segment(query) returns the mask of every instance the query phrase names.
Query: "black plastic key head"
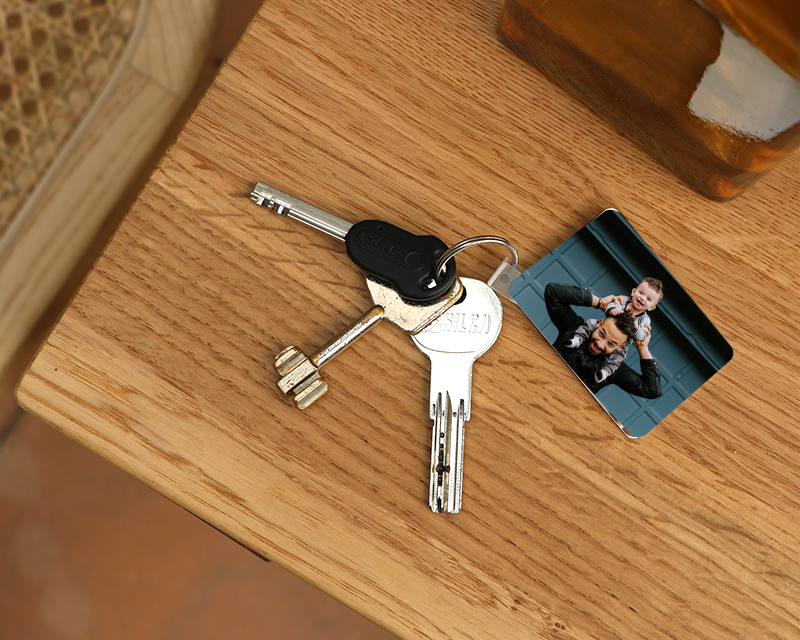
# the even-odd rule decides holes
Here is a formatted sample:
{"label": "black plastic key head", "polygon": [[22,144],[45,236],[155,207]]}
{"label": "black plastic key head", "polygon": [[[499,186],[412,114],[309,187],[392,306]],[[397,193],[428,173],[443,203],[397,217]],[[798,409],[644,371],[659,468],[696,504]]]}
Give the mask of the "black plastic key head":
{"label": "black plastic key head", "polygon": [[434,236],[417,236],[389,223],[375,220],[364,220],[353,225],[345,237],[346,249],[349,257],[357,265],[372,275],[389,283],[404,298],[411,301],[428,302],[442,297],[453,285],[456,275],[455,261],[451,259],[447,264],[447,271],[438,279],[434,277],[434,267],[438,259],[448,248],[446,244]]}

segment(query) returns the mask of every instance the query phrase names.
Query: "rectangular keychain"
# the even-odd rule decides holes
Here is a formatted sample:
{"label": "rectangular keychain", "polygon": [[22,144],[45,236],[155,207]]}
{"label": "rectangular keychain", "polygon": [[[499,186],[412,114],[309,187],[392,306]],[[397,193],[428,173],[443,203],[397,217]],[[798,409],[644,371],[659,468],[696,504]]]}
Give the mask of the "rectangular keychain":
{"label": "rectangular keychain", "polygon": [[488,281],[497,292],[516,303],[627,437],[635,439],[647,434],[733,357],[733,349],[620,212],[614,209],[606,209],[569,239],[523,273],[505,261]]}

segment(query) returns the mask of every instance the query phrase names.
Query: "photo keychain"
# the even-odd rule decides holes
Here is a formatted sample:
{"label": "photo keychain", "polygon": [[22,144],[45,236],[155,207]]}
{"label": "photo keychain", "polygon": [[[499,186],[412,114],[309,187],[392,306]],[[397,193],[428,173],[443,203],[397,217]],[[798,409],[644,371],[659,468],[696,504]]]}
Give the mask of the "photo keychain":
{"label": "photo keychain", "polygon": [[[353,223],[258,182],[250,194],[255,203],[338,239],[354,265],[366,273],[365,282],[372,305],[363,316],[314,352],[287,345],[274,356],[278,389],[300,409],[307,409],[329,390],[320,368],[383,320],[408,333],[413,344],[430,359],[429,418],[432,422],[428,503],[433,512],[455,514],[462,508],[465,423],[470,420],[473,363],[493,346],[503,326],[502,295],[519,306],[628,438],[639,438],[647,433],[733,357],[731,347],[619,211],[609,208],[524,273],[518,270],[519,255],[513,243],[498,236],[476,236],[449,247],[435,235],[417,235],[383,220],[369,219]],[[511,253],[486,283],[476,279],[457,276],[456,253],[481,244],[500,244]]]}
{"label": "photo keychain", "polygon": [[637,439],[648,433],[732,358],[733,349],[621,213],[614,209],[607,209],[526,271],[520,273],[514,261],[505,260],[487,282],[502,296],[516,303],[627,437]]}

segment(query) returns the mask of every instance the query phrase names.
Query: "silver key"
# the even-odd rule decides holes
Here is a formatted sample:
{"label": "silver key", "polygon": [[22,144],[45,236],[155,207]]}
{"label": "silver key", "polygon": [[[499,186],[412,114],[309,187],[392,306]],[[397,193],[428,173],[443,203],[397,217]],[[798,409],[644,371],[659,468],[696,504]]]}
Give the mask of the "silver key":
{"label": "silver key", "polygon": [[319,369],[381,320],[388,320],[408,332],[414,333],[423,329],[456,303],[463,293],[462,283],[457,278],[449,291],[444,297],[430,303],[412,303],[405,300],[392,288],[372,276],[367,276],[366,281],[374,306],[357,322],[311,357],[307,356],[295,346],[287,346],[275,357],[275,366],[281,377],[277,384],[285,395],[294,393],[294,403],[303,410],[326,392],[327,384],[320,376]]}
{"label": "silver key", "polygon": [[502,325],[502,305],[496,293],[485,282],[464,277],[462,281],[466,297],[423,330],[412,336],[414,342],[431,360],[430,416],[433,420],[429,501],[430,508],[437,513],[456,513],[461,509],[462,495],[464,436],[464,425],[470,418],[472,375],[473,363],[495,343]]}
{"label": "silver key", "polygon": [[344,241],[346,235],[352,224],[334,215],[317,208],[301,200],[292,197],[264,183],[258,182],[251,194],[251,199],[258,204],[266,207],[279,214],[301,222],[340,240]]}
{"label": "silver key", "polygon": [[454,260],[441,261],[442,255],[448,251],[447,245],[437,237],[429,235],[417,235],[388,222],[375,219],[366,219],[353,224],[259,182],[251,193],[251,198],[258,204],[321,231],[343,242],[348,256],[356,266],[390,284],[408,301],[426,303],[439,299],[451,289],[456,278],[456,266]]}

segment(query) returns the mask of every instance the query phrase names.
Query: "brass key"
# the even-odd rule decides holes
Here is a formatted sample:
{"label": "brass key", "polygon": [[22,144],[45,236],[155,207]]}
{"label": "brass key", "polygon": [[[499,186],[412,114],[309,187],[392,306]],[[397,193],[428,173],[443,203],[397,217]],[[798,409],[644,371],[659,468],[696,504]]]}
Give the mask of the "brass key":
{"label": "brass key", "polygon": [[367,276],[366,281],[374,306],[358,321],[312,356],[308,357],[296,346],[287,346],[275,357],[275,366],[281,378],[277,384],[286,396],[293,392],[296,406],[304,410],[327,391],[327,384],[320,375],[319,370],[322,366],[354,342],[382,320],[388,320],[402,329],[412,334],[422,330],[457,302],[463,293],[462,283],[456,278],[452,287],[442,298],[428,303],[411,302],[404,299],[391,287],[372,276]]}

